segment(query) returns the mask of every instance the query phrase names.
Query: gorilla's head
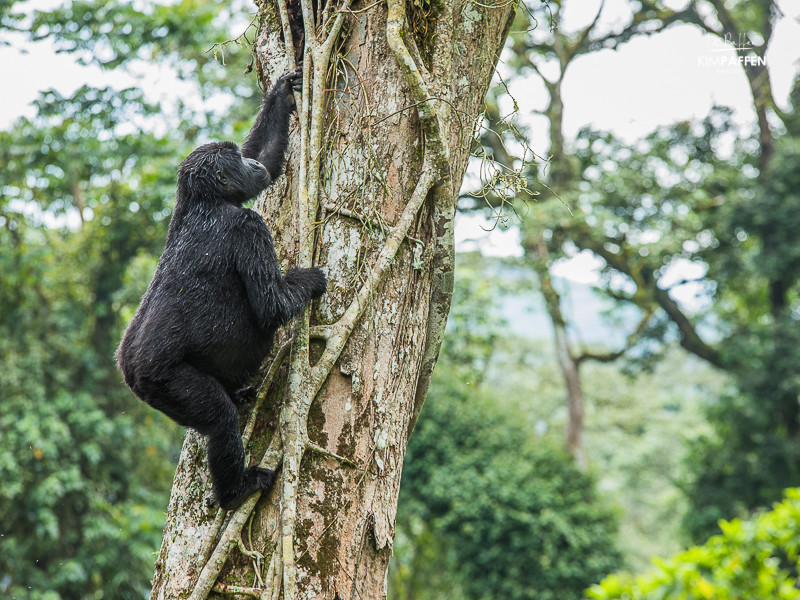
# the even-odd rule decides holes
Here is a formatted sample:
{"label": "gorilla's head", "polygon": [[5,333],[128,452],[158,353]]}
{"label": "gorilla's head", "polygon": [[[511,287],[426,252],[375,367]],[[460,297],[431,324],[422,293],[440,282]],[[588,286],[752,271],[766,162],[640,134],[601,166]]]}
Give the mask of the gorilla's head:
{"label": "gorilla's head", "polygon": [[271,179],[265,167],[258,161],[248,158],[243,158],[236,144],[227,141],[209,143],[197,148],[181,163],[178,173],[178,200],[185,198],[214,201],[226,201],[239,206],[256,196],[271,183]]}

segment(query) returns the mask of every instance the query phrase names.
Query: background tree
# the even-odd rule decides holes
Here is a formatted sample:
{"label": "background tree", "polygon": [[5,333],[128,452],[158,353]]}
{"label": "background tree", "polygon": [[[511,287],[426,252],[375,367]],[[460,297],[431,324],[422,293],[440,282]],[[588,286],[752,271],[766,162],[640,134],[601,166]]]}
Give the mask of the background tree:
{"label": "background tree", "polygon": [[[543,179],[549,188],[521,227],[525,251],[539,274],[547,309],[553,322],[572,415],[568,427],[568,445],[579,458],[583,392],[577,369],[586,357],[617,358],[625,349],[633,364],[646,365],[664,351],[671,339],[706,362],[735,376],[738,389],[714,402],[709,414],[717,431],[695,443],[686,488],[694,506],[685,525],[694,539],[702,539],[714,529],[717,520],[769,505],[784,487],[797,484],[798,393],[791,372],[797,362],[790,336],[796,283],[793,254],[795,198],[783,181],[793,171],[792,110],[776,106],[770,86],[769,68],[763,60],[780,12],[775,3],[720,2],[688,3],[678,10],[650,1],[620,31],[604,32],[598,19],[576,33],[516,30],[510,64],[519,67],[513,74],[534,73],[542,79],[549,98],[543,112],[549,127],[551,163],[546,172],[529,171],[528,180]],[[657,32],[676,24],[690,24],[721,39],[736,40],[738,53],[748,55],[743,71],[752,96],[755,136],[734,129],[728,111],[716,108],[701,124],[684,123],[660,131],[635,144],[626,144],[608,135],[584,130],[573,143],[565,140],[562,127],[564,104],[560,91],[564,75],[575,56],[598,49],[614,48],[637,35]],[[587,250],[603,261],[601,291],[622,306],[634,306],[640,311],[640,324],[630,329],[628,343],[616,348],[582,350],[569,343],[567,322],[549,272],[554,262]],[[688,290],[708,300],[700,310],[692,310],[676,299]],[[483,138],[493,155],[504,158],[496,140],[509,138],[501,126],[496,135]],[[674,277],[678,266],[698,276]],[[536,36],[550,35],[553,43],[537,43]]]}
{"label": "background tree", "polygon": [[[610,29],[600,20],[606,3],[601,2],[594,16],[583,26],[573,31],[564,30],[560,24],[565,3],[555,2],[549,5],[553,27],[537,28],[535,15],[528,11],[519,11],[511,38],[511,52],[507,62],[509,68],[508,85],[516,80],[532,78],[541,82],[546,100],[543,109],[536,111],[546,122],[549,146],[547,159],[526,164],[508,150],[520,146],[526,127],[510,126],[509,119],[500,117],[501,105],[507,104],[507,82],[495,89],[487,114],[488,129],[481,139],[487,156],[496,163],[500,171],[518,168],[522,170],[525,191],[545,189],[541,202],[537,201],[532,207],[518,208],[521,214],[531,211],[520,225],[521,241],[529,265],[536,273],[545,308],[553,327],[555,349],[565,386],[568,415],[565,436],[566,446],[581,468],[586,468],[588,461],[583,443],[584,419],[584,391],[580,373],[581,365],[588,361],[611,362],[620,358],[638,342],[647,328],[654,309],[649,307],[643,311],[639,323],[629,331],[625,343],[616,348],[585,348],[575,342],[569,332],[574,328],[562,308],[562,293],[551,274],[552,267],[574,247],[560,239],[553,240],[553,225],[563,223],[570,227],[573,217],[580,222],[584,215],[573,215],[570,209],[574,205],[582,175],[564,131],[564,100],[562,90],[565,75],[573,63],[582,56],[603,49],[614,49],[637,36],[658,34],[674,24],[694,18],[694,13],[687,9],[679,11],[668,9],[658,0],[632,3],[631,20],[619,30]],[[484,208],[481,202],[463,203],[465,209]],[[483,198],[491,205],[497,205],[499,200],[490,193]],[[521,147],[528,153],[530,142],[522,141]],[[517,204],[528,199],[524,194],[519,194]],[[536,153],[543,154],[544,148],[535,148]]]}

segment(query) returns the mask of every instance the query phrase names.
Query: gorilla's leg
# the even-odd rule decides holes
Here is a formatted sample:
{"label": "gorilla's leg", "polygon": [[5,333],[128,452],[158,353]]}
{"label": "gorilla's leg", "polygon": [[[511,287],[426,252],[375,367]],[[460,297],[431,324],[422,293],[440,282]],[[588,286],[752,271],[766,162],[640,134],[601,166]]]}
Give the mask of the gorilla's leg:
{"label": "gorilla's leg", "polygon": [[272,485],[275,472],[257,467],[244,468],[244,450],[240,435],[237,408],[218,380],[186,363],[181,363],[169,370],[169,376],[163,385],[148,385],[142,396],[146,402],[180,424],[194,429],[207,437],[208,461],[216,500],[222,508],[228,510],[236,508],[249,496],[259,490],[268,490]]}
{"label": "gorilla's leg", "polygon": [[244,406],[255,402],[257,395],[257,388],[253,386],[245,386],[238,389],[230,395],[231,399],[236,406]]}

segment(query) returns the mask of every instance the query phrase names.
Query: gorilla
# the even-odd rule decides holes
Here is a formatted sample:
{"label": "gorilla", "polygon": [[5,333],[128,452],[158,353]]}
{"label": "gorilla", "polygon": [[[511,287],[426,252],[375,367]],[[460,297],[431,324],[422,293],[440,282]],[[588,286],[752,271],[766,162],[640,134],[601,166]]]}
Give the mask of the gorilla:
{"label": "gorilla", "polygon": [[283,276],[268,227],[259,214],[241,206],[264,190],[279,176],[288,140],[289,122],[294,106],[292,91],[300,84],[300,69],[284,74],[265,95],[262,106],[240,151],[233,142],[213,142],[197,148],[179,165],[177,196],[164,250],[151,283],[116,352],[117,361],[127,386],[143,401],[183,426],[191,427],[207,437],[208,461],[216,501],[223,509],[232,510],[257,491],[271,488],[275,472],[253,466],[244,468],[244,450],[240,434],[237,406],[253,398],[254,389],[246,386],[265,359],[277,329],[299,314],[307,303],[326,292],[326,279],[320,268],[292,269]]}

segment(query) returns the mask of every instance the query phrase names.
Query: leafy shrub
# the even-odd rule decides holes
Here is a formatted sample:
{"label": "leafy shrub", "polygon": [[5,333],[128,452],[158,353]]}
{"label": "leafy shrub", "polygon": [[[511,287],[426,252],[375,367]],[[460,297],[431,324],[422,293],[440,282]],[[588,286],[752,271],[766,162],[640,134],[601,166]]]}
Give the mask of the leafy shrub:
{"label": "leafy shrub", "polygon": [[597,600],[735,600],[789,600],[800,599],[800,572],[798,568],[800,557],[800,488],[787,489],[784,501],[774,506],[773,510],[750,520],[720,521],[721,535],[712,536],[704,545],[693,547],[665,561],[655,561],[655,570],[643,575],[613,574],[589,590],[588,597]]}

